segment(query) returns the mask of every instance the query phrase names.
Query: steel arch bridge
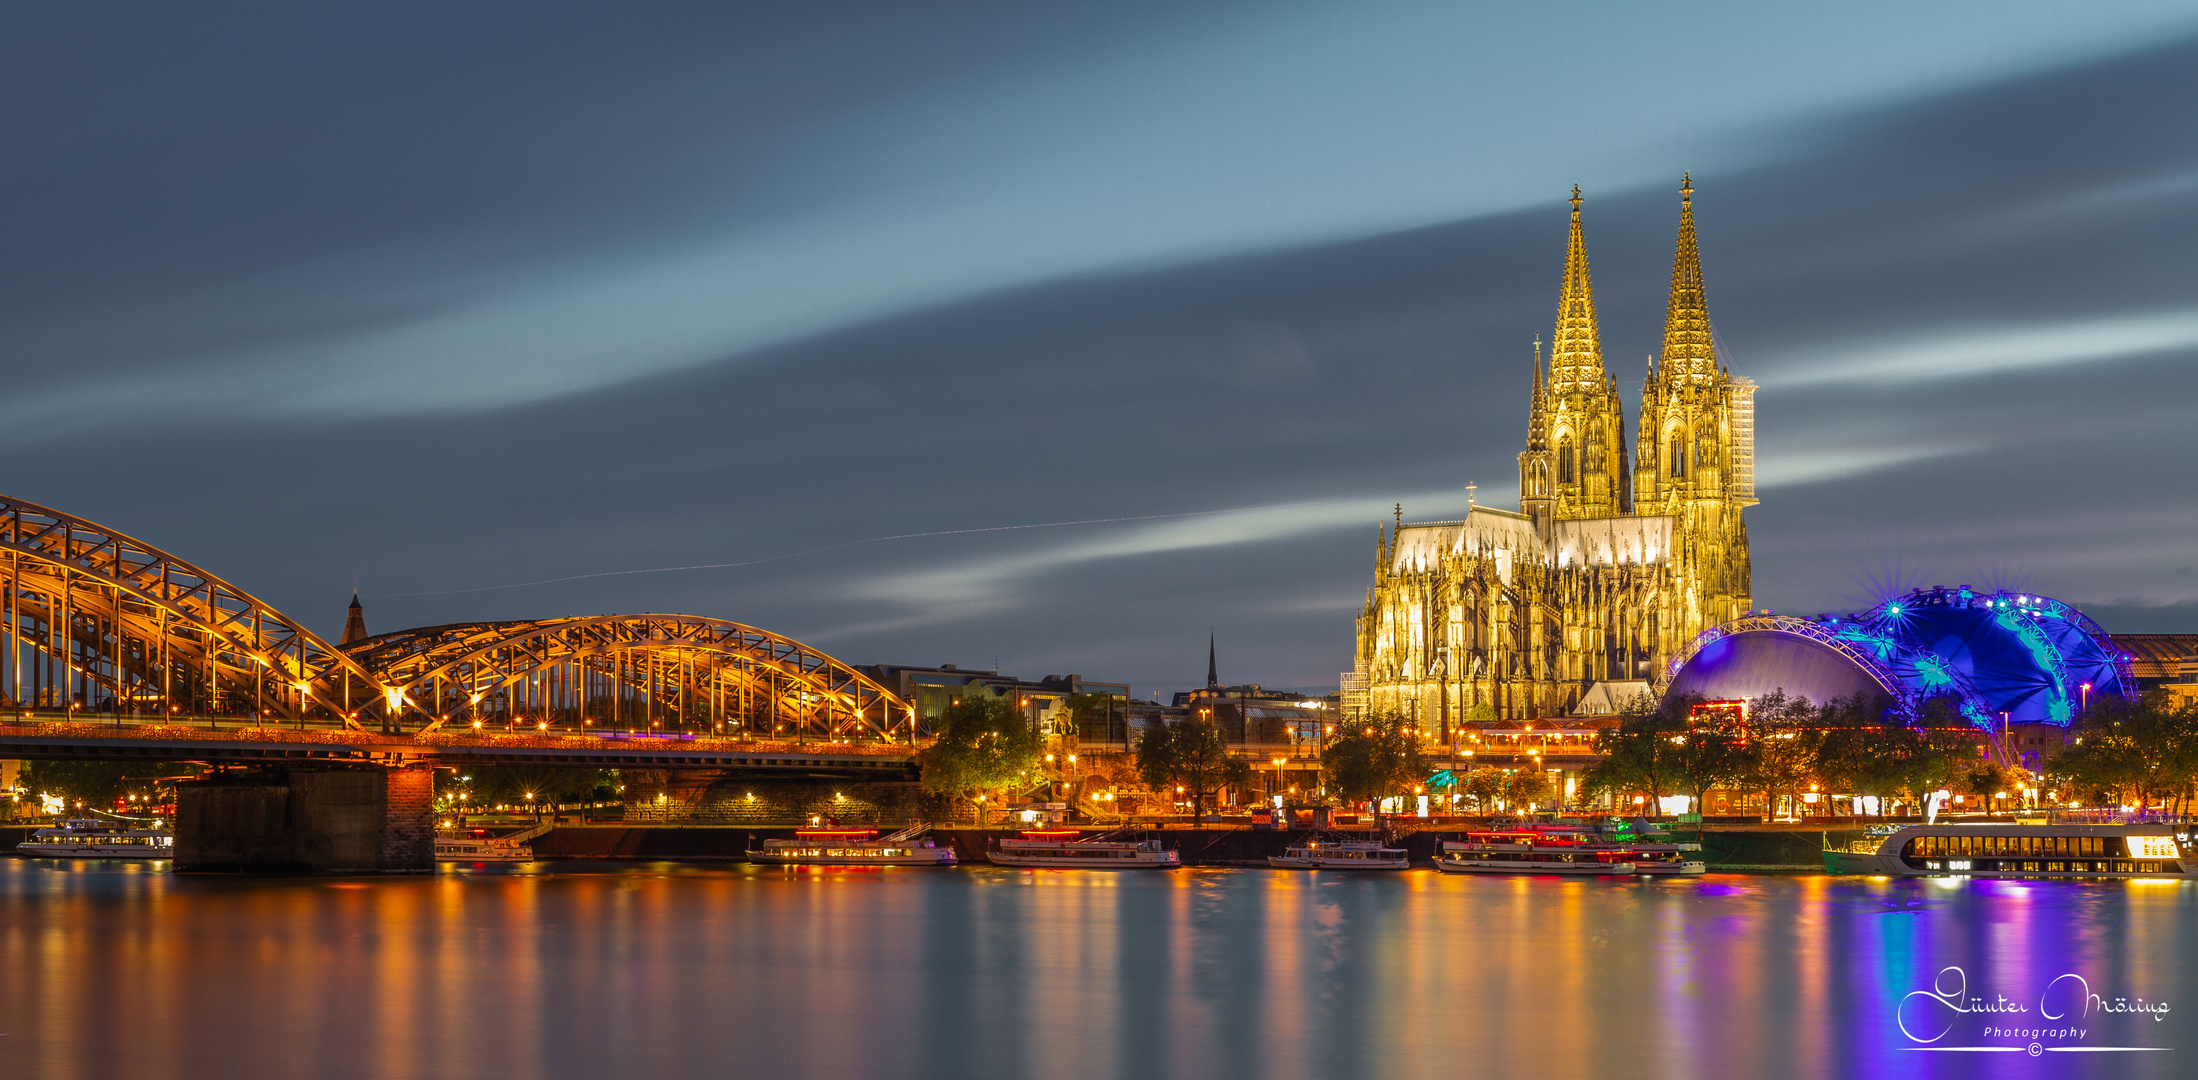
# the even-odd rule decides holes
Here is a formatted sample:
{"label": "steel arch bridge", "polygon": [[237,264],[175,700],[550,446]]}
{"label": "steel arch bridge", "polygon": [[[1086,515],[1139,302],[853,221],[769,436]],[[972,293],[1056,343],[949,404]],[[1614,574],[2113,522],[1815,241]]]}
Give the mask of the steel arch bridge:
{"label": "steel arch bridge", "polygon": [[315,715],[356,725],[357,704],[344,697],[354,685],[372,685],[373,674],[307,629],[234,585],[149,544],[61,511],[0,495],[0,551],[6,552],[4,605],[5,669],[1,672],[13,707],[153,716],[183,713],[299,719]]}
{"label": "steel arch bridge", "polygon": [[913,710],[884,687],[830,656],[784,636],[730,621],[686,615],[644,614],[447,625],[384,634],[343,647],[345,652],[380,679],[386,712],[402,721],[417,718],[428,731],[448,725],[542,729],[817,737],[828,741],[913,734]]}
{"label": "steel arch bridge", "polygon": [[884,687],[825,653],[781,635],[725,620],[660,614],[461,624],[395,632],[338,648],[236,586],[149,544],[49,507],[0,496],[0,646],[0,695],[15,713],[58,712],[68,716],[229,718],[359,728],[556,728],[567,735],[659,732],[849,741],[916,734],[914,710]]}

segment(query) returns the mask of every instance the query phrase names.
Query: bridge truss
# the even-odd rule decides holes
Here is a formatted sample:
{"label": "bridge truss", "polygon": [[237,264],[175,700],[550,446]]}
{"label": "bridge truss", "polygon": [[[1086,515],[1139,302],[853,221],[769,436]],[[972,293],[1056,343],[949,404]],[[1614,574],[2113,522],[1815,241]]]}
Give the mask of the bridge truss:
{"label": "bridge truss", "polygon": [[160,549],[105,527],[40,505],[0,496],[0,553],[5,553],[0,586],[0,691],[11,709],[150,718],[181,714],[283,720],[317,718],[354,727],[375,702],[351,699],[354,689],[374,685],[372,673],[297,623],[233,585]]}
{"label": "bridge truss", "polygon": [[915,736],[914,710],[884,687],[830,656],[781,635],[724,620],[678,615],[605,616],[451,625],[396,632],[338,648],[227,581],[146,543],[50,508],[0,495],[0,706],[14,716],[224,719],[391,730],[454,728],[557,730],[561,734],[669,733],[847,742]]}
{"label": "bridge truss", "polygon": [[913,711],[886,688],[833,658],[787,637],[742,624],[697,616],[648,614],[435,626],[372,637],[343,648],[357,663],[376,673],[388,696],[384,710],[406,722],[418,720],[424,728],[540,729],[576,733],[672,733],[845,741],[895,738],[913,734]]}

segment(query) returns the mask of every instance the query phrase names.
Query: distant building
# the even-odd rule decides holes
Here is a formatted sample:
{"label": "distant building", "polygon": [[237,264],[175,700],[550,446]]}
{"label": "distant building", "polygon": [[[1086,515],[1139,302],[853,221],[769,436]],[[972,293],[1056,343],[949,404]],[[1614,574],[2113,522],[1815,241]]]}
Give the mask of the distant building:
{"label": "distant building", "polygon": [[2169,693],[2171,702],[2177,705],[2187,704],[2198,700],[2198,654],[2182,661],[2178,668],[2178,675],[2174,681],[2164,684]]}
{"label": "distant building", "polygon": [[1228,742],[1243,744],[1316,746],[1324,725],[1337,717],[1341,694],[1317,695],[1267,689],[1260,684],[1221,685],[1213,642],[1210,637],[1208,679],[1205,687],[1174,693],[1172,703],[1185,717],[1204,716],[1217,724]]}
{"label": "distant building", "polygon": [[2131,672],[2141,692],[2165,686],[2176,692],[2173,687],[2184,684],[2186,666],[2198,655],[2198,634],[2111,634],[2112,642],[2131,657]]}
{"label": "distant building", "polygon": [[1570,715],[1577,717],[1606,717],[1618,715],[1630,704],[1639,699],[1655,700],[1655,694],[1651,684],[1644,680],[1622,680],[1618,681],[1599,681],[1587,690]]}
{"label": "distant building", "polygon": [[942,715],[950,705],[968,693],[979,692],[1014,699],[1036,725],[1047,726],[1059,720],[1069,697],[1082,694],[1105,694],[1126,700],[1130,695],[1130,684],[1087,681],[1080,674],[1050,675],[1034,683],[988,670],[965,669],[949,663],[932,667],[880,664],[855,666],[857,670],[891,690],[915,707],[919,718],[930,719]]}

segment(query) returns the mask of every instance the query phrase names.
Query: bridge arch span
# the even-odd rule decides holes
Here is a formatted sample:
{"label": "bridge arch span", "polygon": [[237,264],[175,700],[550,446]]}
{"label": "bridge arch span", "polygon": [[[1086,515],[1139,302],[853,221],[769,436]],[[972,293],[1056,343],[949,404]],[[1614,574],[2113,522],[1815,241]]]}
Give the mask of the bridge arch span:
{"label": "bridge arch span", "polygon": [[388,690],[385,708],[401,721],[419,720],[425,728],[539,728],[569,732],[640,733],[813,738],[825,742],[899,738],[913,733],[913,711],[892,692],[839,660],[790,638],[738,622],[669,613],[455,624],[402,631],[368,638],[343,648]]}
{"label": "bridge arch span", "polygon": [[375,703],[346,699],[353,688],[371,685],[372,673],[301,625],[238,587],[180,558],[126,534],[42,505],[0,495],[0,551],[6,554],[0,584],[0,688],[13,708],[153,717],[183,714],[287,720],[314,717],[355,727]]}

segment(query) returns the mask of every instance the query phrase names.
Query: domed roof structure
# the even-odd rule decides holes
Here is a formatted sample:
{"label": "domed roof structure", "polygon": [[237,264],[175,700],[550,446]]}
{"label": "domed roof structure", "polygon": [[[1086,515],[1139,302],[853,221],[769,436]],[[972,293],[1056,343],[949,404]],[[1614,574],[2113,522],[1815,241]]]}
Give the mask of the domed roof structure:
{"label": "domed roof structure", "polygon": [[1918,589],[1864,612],[1841,616],[1749,616],[1705,631],[1673,662],[1668,694],[1696,694],[1712,700],[1742,700],[1776,690],[1820,702],[1831,697],[1878,694],[1910,714],[1929,696],[1953,695],[1962,713],[1980,726],[2032,723],[2070,724],[2088,695],[2107,693],[2131,699],[2137,693],[2128,658],[2095,622],[2064,603],[2042,596],[2011,592],[1977,593],[1965,587]]}

